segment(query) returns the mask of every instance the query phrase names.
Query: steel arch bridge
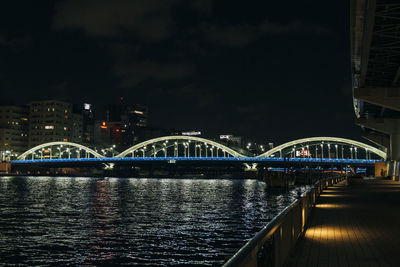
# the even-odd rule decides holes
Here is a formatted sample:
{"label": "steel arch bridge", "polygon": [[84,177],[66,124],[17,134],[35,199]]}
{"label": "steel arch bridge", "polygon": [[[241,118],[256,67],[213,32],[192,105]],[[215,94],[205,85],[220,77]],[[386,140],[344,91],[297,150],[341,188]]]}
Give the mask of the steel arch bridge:
{"label": "steel arch bridge", "polygon": [[243,157],[243,155],[233,149],[221,144],[204,138],[189,136],[182,136],[178,135],[176,136],[167,136],[151,139],[137,144],[116,155],[116,157],[126,157],[130,155],[133,157],[144,156],[151,156],[155,157],[160,156],[167,156],[168,151],[173,153],[173,155],[177,157],[181,155],[185,157],[190,157],[190,155],[197,157],[206,157],[210,156],[212,157],[217,156],[230,157]]}
{"label": "steel arch bridge", "polygon": [[[372,152],[384,160],[388,157],[386,152],[369,145],[356,141],[348,139],[335,137],[312,137],[310,138],[306,138],[300,139],[285,143],[274,148],[256,157],[275,157],[273,156],[283,157],[289,154],[293,157],[296,157],[296,151],[303,152],[303,154],[299,157],[310,157],[310,153],[312,153],[312,147],[314,147],[314,157],[317,158],[319,153],[323,159],[324,153],[324,148],[330,158],[331,156],[331,148],[335,158],[345,158],[344,154],[357,158],[357,148],[364,149],[366,158],[370,157]],[[344,146],[349,146],[348,151],[344,151]]]}
{"label": "steel arch bridge", "polygon": [[[139,157],[176,157],[199,158],[210,157],[214,158],[219,157],[233,157],[240,158],[246,156],[220,143],[203,138],[188,136],[166,136],[148,140],[135,145],[116,155],[113,150],[112,158]],[[294,158],[298,157],[321,158],[341,158],[358,159],[363,152],[366,159],[371,159],[371,153],[382,159],[386,159],[386,152],[369,145],[349,139],[333,137],[312,137],[291,141],[276,147],[256,157],[289,157]],[[17,157],[18,160],[32,159],[49,159],[84,158],[106,158],[107,152],[103,149],[103,155],[88,147],[76,143],[59,141],[55,142],[45,143],[32,148]],[[297,152],[303,153],[299,156],[296,156]]]}
{"label": "steel arch bridge", "polygon": [[[104,156],[92,149],[82,145],[76,143],[60,141],[55,142],[51,142],[42,144],[34,147],[28,150],[17,157],[18,160],[22,160],[26,159],[30,154],[32,160],[38,157],[43,158],[43,157],[51,159],[54,158],[61,158],[64,156],[70,158],[72,154],[72,156],[87,158],[92,156],[93,157],[100,158],[104,157]],[[84,151],[84,153],[81,152]]]}

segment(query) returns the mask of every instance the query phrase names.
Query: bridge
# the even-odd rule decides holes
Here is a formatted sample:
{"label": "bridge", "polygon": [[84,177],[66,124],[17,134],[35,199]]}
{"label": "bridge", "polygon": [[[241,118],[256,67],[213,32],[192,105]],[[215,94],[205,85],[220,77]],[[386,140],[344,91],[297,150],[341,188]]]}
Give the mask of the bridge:
{"label": "bridge", "polygon": [[55,142],[45,143],[34,147],[19,155],[17,159],[10,162],[14,165],[19,166],[77,167],[101,165],[108,169],[116,165],[125,166],[129,165],[138,166],[153,164],[181,164],[197,166],[212,165],[224,166],[243,165],[250,169],[254,169],[258,166],[267,167],[302,167],[307,166],[312,167],[323,166],[342,168],[349,165],[356,167],[372,166],[378,161],[386,160],[386,152],[369,145],[349,139],[334,137],[314,137],[300,139],[285,143],[279,146],[259,155],[254,155],[250,152],[239,148],[232,147],[204,138],[188,136],[164,136],[139,143],[119,153],[112,147],[105,149],[97,149],[70,142]]}
{"label": "bridge", "polygon": [[256,156],[247,151],[229,147],[225,145],[208,139],[188,136],[166,136],[148,140],[137,144],[119,153],[112,148],[96,150],[80,144],[69,142],[55,142],[45,143],[34,147],[28,150],[17,157],[18,162],[30,160],[29,162],[39,159],[55,160],[77,158],[75,159],[92,158],[115,158],[116,161],[120,158],[164,158],[168,157],[181,158],[210,158],[214,160],[220,158],[260,158],[269,158],[273,157],[282,158],[297,158],[320,159],[381,159],[385,160],[387,156],[386,152],[367,144],[344,138],[330,137],[313,137],[300,139],[285,143],[266,152]]}
{"label": "bridge", "polygon": [[399,1],[385,0],[352,0],[350,21],[351,43],[352,84],[354,108],[357,119],[356,124],[360,125],[364,131],[364,137],[382,148],[387,148],[388,154],[390,176],[394,179],[399,179],[400,143],[400,50],[399,42],[400,34],[400,20],[399,16],[400,6]]}

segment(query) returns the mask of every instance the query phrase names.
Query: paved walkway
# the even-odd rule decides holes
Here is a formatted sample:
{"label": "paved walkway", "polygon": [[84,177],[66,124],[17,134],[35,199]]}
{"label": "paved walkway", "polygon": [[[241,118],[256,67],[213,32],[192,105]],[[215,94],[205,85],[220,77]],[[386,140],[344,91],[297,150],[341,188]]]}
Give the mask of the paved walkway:
{"label": "paved walkway", "polygon": [[357,183],[346,186],[342,183],[331,187],[323,191],[311,215],[304,237],[299,240],[294,253],[287,266],[400,266],[400,183],[387,180],[361,180]]}

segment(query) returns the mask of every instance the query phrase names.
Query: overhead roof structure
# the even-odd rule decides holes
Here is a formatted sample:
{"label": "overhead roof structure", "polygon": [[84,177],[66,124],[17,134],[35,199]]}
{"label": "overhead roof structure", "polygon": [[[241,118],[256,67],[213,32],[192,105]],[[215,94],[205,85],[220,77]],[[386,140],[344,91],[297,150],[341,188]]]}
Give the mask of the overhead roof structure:
{"label": "overhead roof structure", "polygon": [[351,27],[350,31],[351,35],[351,53],[353,98],[355,113],[357,118],[356,123],[365,129],[365,137],[371,141],[389,149],[389,154],[393,157],[400,157],[400,150],[396,153],[392,143],[393,136],[398,135],[400,122],[399,120],[400,116],[400,1],[396,0],[351,0]]}

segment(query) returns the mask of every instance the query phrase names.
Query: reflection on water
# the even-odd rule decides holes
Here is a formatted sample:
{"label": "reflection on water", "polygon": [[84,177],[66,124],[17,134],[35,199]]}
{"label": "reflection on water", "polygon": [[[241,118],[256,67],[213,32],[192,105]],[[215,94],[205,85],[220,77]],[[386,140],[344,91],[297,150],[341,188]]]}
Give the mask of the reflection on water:
{"label": "reflection on water", "polygon": [[180,265],[221,265],[225,259],[233,254],[267,222],[282,209],[294,200],[295,191],[287,193],[268,191],[264,182],[251,180],[144,179],[44,177],[2,177],[0,181],[0,263],[5,264],[21,263],[30,265],[83,264],[95,265],[114,264],[133,264],[157,266]]}

